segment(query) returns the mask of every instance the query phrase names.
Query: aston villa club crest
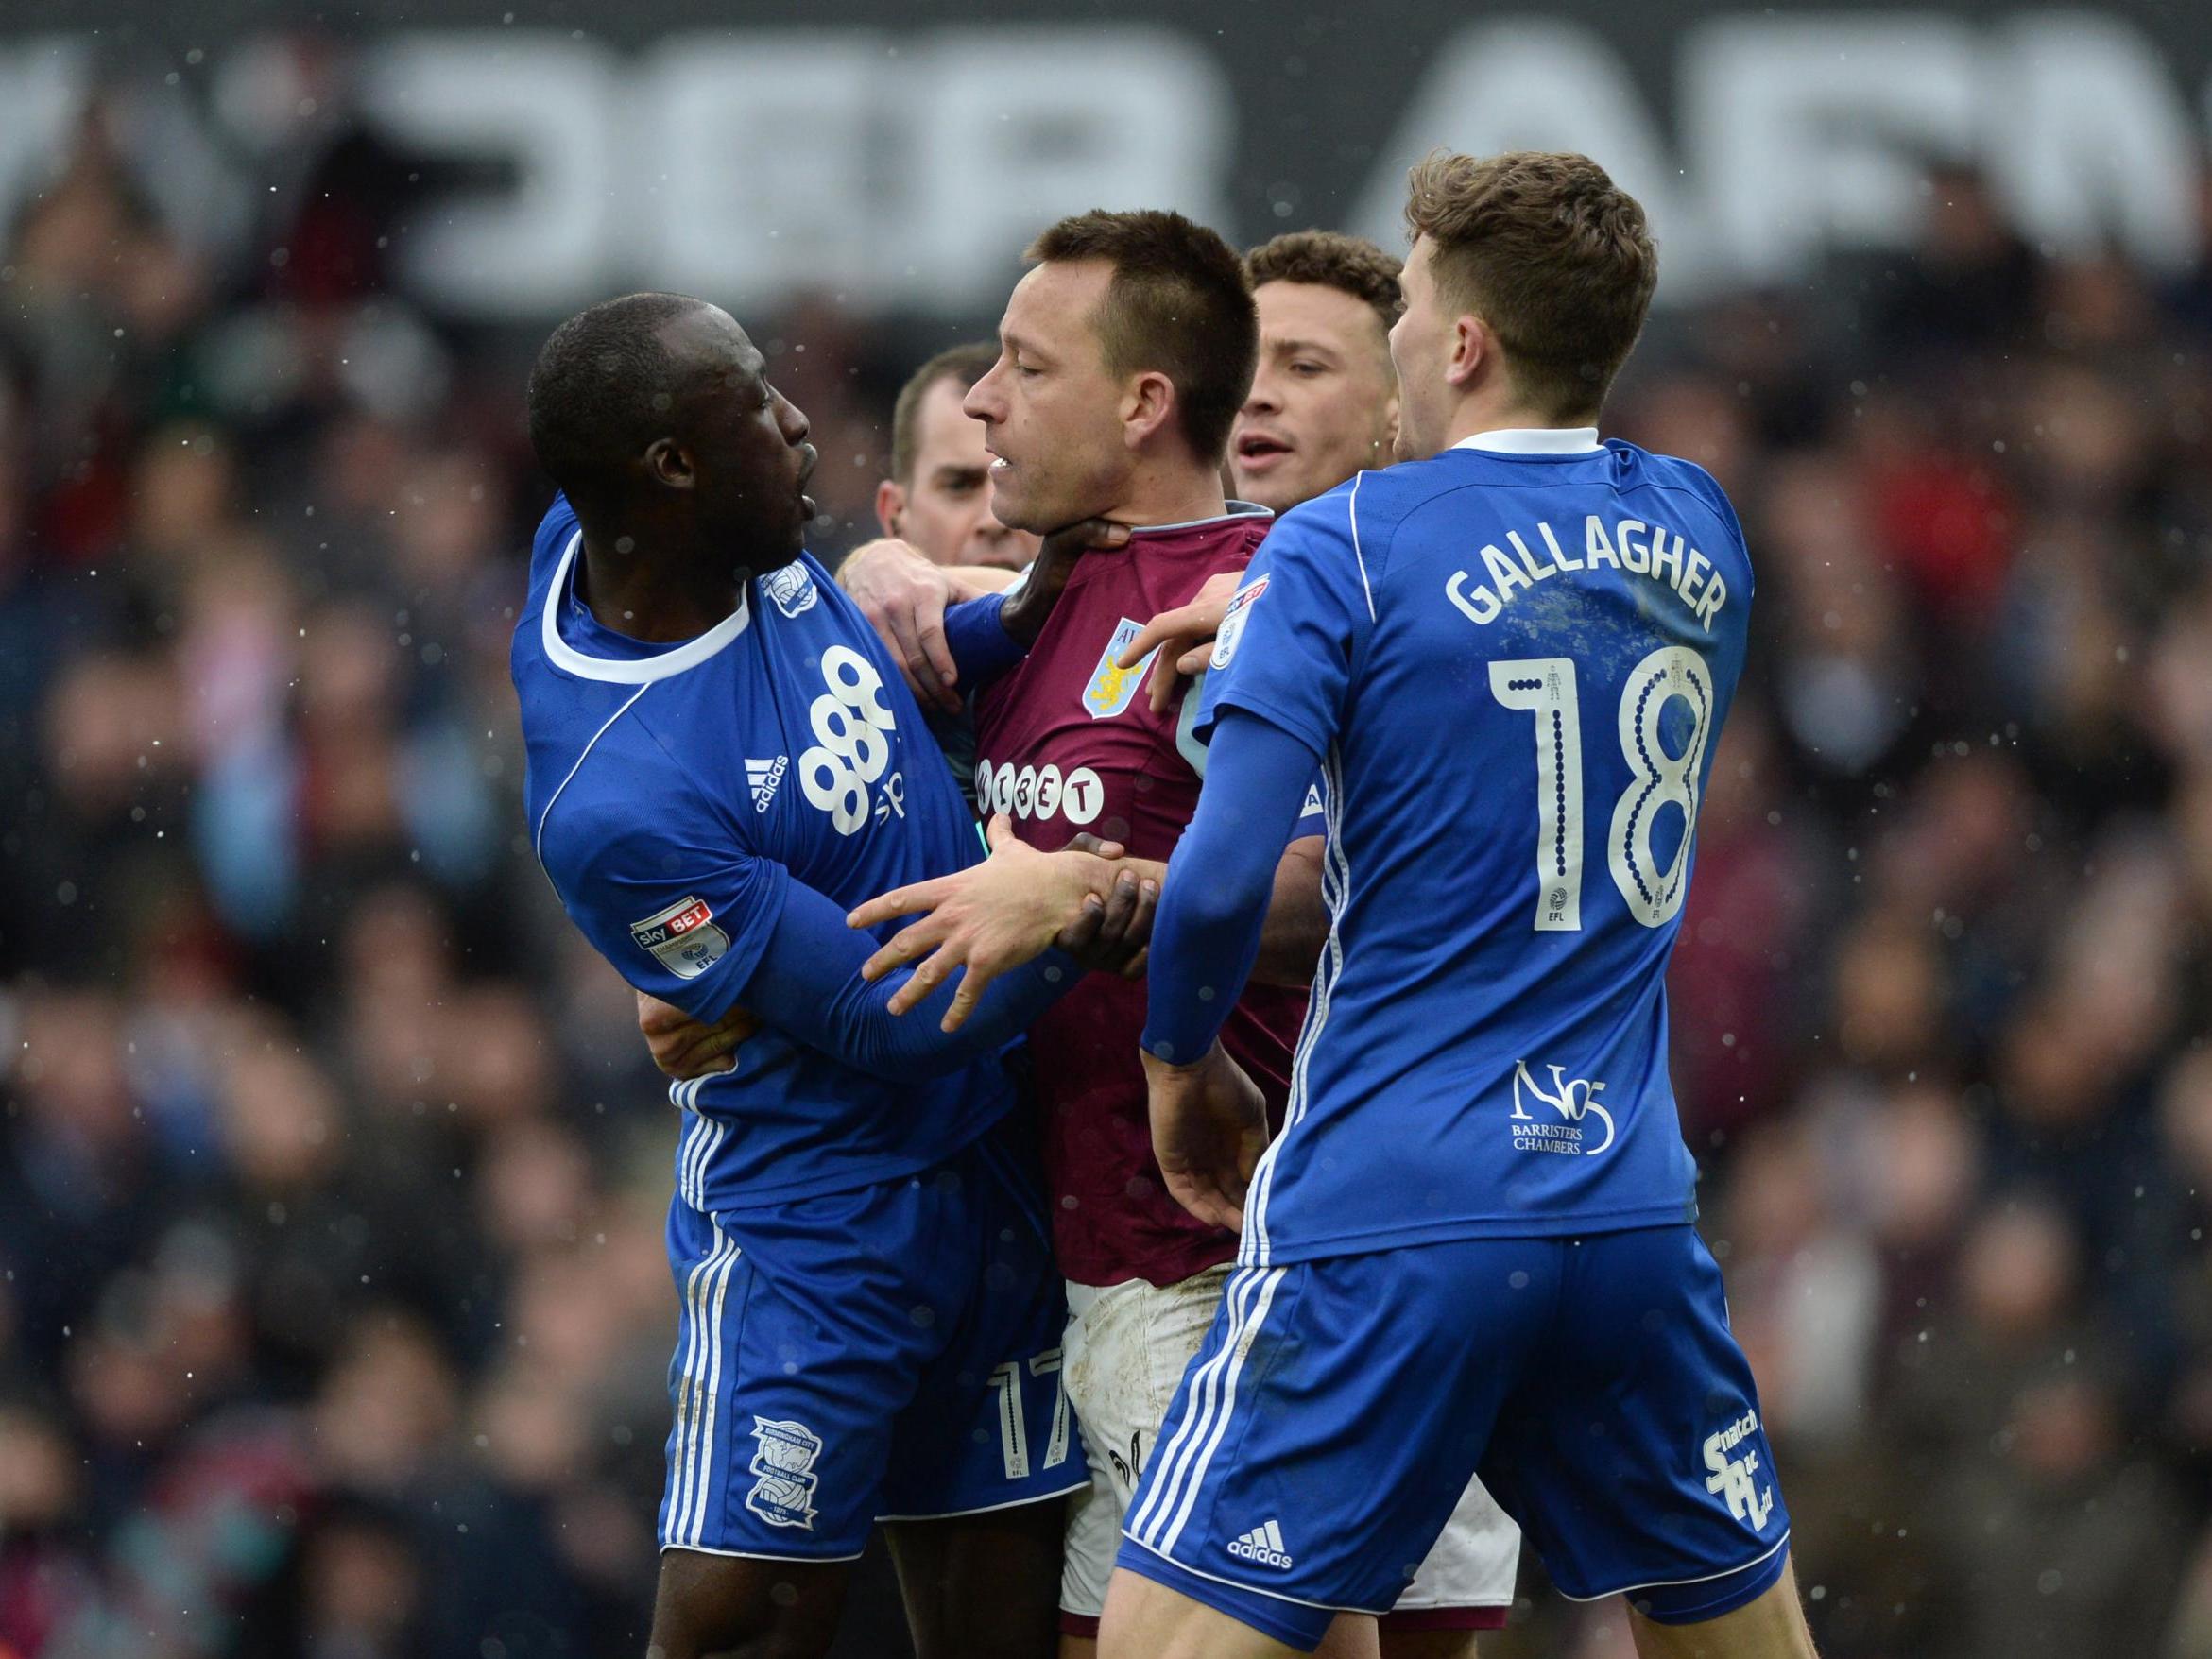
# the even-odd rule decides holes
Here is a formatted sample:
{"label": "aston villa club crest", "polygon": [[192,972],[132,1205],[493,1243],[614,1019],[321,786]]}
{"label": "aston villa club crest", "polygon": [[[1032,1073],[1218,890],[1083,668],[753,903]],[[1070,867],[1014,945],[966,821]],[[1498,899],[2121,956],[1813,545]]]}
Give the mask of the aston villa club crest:
{"label": "aston villa club crest", "polygon": [[1157,652],[1157,646],[1133,667],[1123,670],[1115,661],[1142,630],[1142,624],[1123,616],[1107,643],[1083,694],[1084,707],[1094,719],[1110,719],[1123,713],[1134,700],[1140,688],[1144,684]]}

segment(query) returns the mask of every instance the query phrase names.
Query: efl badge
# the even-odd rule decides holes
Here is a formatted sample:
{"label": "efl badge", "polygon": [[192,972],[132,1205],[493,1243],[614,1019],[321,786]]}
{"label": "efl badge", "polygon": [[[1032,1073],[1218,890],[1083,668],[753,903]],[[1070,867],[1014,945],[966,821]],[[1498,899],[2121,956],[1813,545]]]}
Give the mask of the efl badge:
{"label": "efl badge", "polygon": [[1261,576],[1237,591],[1226,608],[1209,665],[1213,670],[1228,667],[1253,605],[1266,590],[1270,578]]}
{"label": "efl badge", "polygon": [[764,574],[761,579],[763,590],[787,618],[795,619],[816,603],[818,594],[815,585],[803,564],[796,561]]}
{"label": "efl badge", "polygon": [[700,975],[727,951],[729,942],[726,933],[713,923],[712,907],[695,897],[691,897],[630,927],[633,941],[656,957],[673,975],[687,980]]}
{"label": "efl badge", "polygon": [[1083,696],[1084,706],[1094,719],[1113,718],[1126,710],[1145,680],[1157,651],[1157,646],[1132,668],[1122,669],[1116,660],[1141,630],[1143,624],[1125,617],[1121,620],[1099,660]]}

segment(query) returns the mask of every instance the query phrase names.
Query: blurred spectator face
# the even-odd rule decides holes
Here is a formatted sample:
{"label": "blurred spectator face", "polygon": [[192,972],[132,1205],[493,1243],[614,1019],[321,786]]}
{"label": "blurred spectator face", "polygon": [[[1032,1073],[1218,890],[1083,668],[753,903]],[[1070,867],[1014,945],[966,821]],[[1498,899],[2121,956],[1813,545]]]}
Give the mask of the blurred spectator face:
{"label": "blurred spectator face", "polygon": [[225,1152],[240,1180],[250,1187],[280,1191],[317,1185],[333,1171],[338,1154],[341,1120],[336,1098],[328,1080],[306,1055],[272,1045],[256,1045],[232,1059],[222,1092],[221,1130]]}
{"label": "blurred spectator face", "polygon": [[549,1492],[582,1473],[587,1435],[585,1417],[573,1389],[557,1385],[544,1370],[536,1367],[527,1373],[509,1370],[489,1385],[483,1397],[478,1418],[492,1465],[509,1487],[527,1492]]}
{"label": "blurred spectator face", "polygon": [[106,994],[89,991],[43,995],[27,1001],[24,1011],[15,1078],[32,1123],[50,1140],[82,1147],[95,1155],[138,1144],[145,1129],[133,1099],[119,1045],[126,1018],[119,1000]]}
{"label": "blurred spectator face", "polygon": [[420,1596],[421,1566],[400,1528],[349,1517],[315,1529],[306,1544],[302,1573],[304,1608],[312,1650],[376,1659],[402,1652],[407,1628],[416,1616]]}
{"label": "blurred spectator face", "polygon": [[2151,442],[2145,409],[2137,393],[2119,385],[2112,375],[2079,364],[2062,363],[2047,367],[2032,385],[2021,418],[2039,435],[2038,462],[2032,480],[2047,493],[2065,499],[2107,502],[2135,487],[2158,451]]}
{"label": "blurred spectator face", "polygon": [[77,1462],[60,1426],[26,1409],[0,1409],[0,1539],[53,1530],[67,1522],[78,1500]]}
{"label": "blurred spectator face", "polygon": [[2212,660],[2212,586],[2169,604],[2165,623],[2154,642],[2145,678],[2150,703],[2150,725],[2168,754],[2189,767],[2212,772],[2212,674],[2204,673],[2204,665]]}
{"label": "blurred spectator face", "polygon": [[172,426],[156,430],[140,451],[132,489],[132,540],[141,549],[180,554],[197,552],[231,531],[235,485],[235,462],[229,446],[211,431],[202,427]]}
{"label": "blurred spectator face", "polygon": [[1724,489],[1734,493],[1748,483],[1754,448],[1746,402],[1714,376],[1673,375],[1640,392],[1626,411],[1622,423],[1640,442],[1692,461],[1713,473]]}
{"label": "blurred spectator face", "polygon": [[465,583],[499,545],[502,539],[501,505],[489,484],[490,469],[483,457],[467,453],[440,453],[418,457],[406,472],[396,521],[395,571],[405,591],[452,590]]}
{"label": "blurred spectator face", "polygon": [[2064,264],[2051,269],[2047,278],[2046,332],[2053,345],[2069,350],[2112,350],[2138,342],[2150,333],[2156,320],[2151,296],[2136,272],[2117,255],[2107,252],[2101,256]]}
{"label": "blurred spectator face", "polygon": [[552,1096],[551,1047],[544,1022],[533,1000],[519,988],[501,985],[472,990],[454,1001],[447,1020],[439,1073],[450,1095],[472,1121],[487,1125],[512,1121],[536,1115]]}
{"label": "blurred spectator face", "polygon": [[1894,1249],[1925,1249],[1951,1238],[1967,1209],[1980,1177],[1980,1154],[1974,1130],[1955,1100],[1943,1091],[1923,1086],[1901,1091],[1882,1109],[1874,1137],[1881,1159],[1869,1191],[1880,1241]]}
{"label": "blurred spectator face", "polygon": [[95,818],[122,810],[149,779],[161,778],[186,761],[175,684],[165,662],[111,654],[82,658],[66,671],[47,700],[44,731],[47,769],[58,790],[83,817]]}
{"label": "blurred spectator face", "polygon": [[317,1446],[332,1478],[369,1491],[390,1490],[403,1484],[447,1434],[454,1417],[456,1384],[450,1367],[427,1334],[407,1316],[379,1309],[355,1320],[347,1354],[326,1377],[312,1409]]}
{"label": "blurred spectator face", "polygon": [[1944,975],[1929,929],[1892,916],[1876,916],[1855,928],[1844,942],[1836,966],[1835,1028],[1844,1053],[1856,1063],[1880,1070],[1900,1070],[1933,1058],[1942,1044],[1942,1015],[1946,1000]]}
{"label": "blurred spectator face", "polygon": [[320,609],[310,618],[301,660],[301,701],[303,713],[312,730],[332,736],[375,733],[386,729],[394,717],[399,693],[395,669],[401,658],[395,645],[395,628],[362,607],[350,605]]}
{"label": "blurred spectator face", "polygon": [[1125,491],[1136,465],[1120,413],[1128,387],[1108,370],[1104,344],[1092,321],[1106,300],[1114,267],[1103,258],[1039,263],[1018,282],[1001,323],[1001,358],[966,396],[964,409],[986,428],[995,511],[1005,523],[1042,534],[1112,508]]}
{"label": "blurred spectator face", "polygon": [[1260,355],[1252,387],[1231,432],[1228,467],[1236,495],[1281,513],[1329,489],[1362,470],[1388,464],[1393,457],[1398,399],[1387,334],[1374,309],[1354,295],[1325,284],[1278,281],[1264,283],[1254,293],[1260,326]]}
{"label": "blurred spectator face", "polygon": [[2159,1111],[2165,1140],[2175,1155],[2184,1183],[2202,1192],[2212,1192],[2212,1052],[2200,1049],[2184,1054],[2169,1070],[2161,1091]]}
{"label": "blurred spectator face", "polygon": [[533,1363],[550,1377],[581,1380],[602,1376],[622,1342],[628,1325],[626,1311],[614,1298],[612,1282],[601,1270],[596,1252],[542,1252],[531,1259],[518,1278],[512,1296],[513,1326]]}
{"label": "blurred spectator face", "polygon": [[2072,1377],[2024,1388],[2015,1401],[2009,1437],[2011,1453],[2019,1467],[2041,1485],[2067,1486],[2104,1468],[2118,1445],[2118,1410],[2107,1388],[2087,1377]]}
{"label": "blurred spectator face", "polygon": [[498,1133],[484,1163],[480,1189],[486,1212],[486,1231],[494,1241],[518,1254],[534,1248],[574,1243],[592,1196],[589,1162],[582,1147],[564,1132],[543,1123],[519,1123]]}
{"label": "blurred spectator face", "polygon": [[1740,1259],[1785,1257],[1808,1243],[1826,1223],[1827,1203],[1807,1137],[1789,1129],[1774,1129],[1753,1134],[1742,1148],[1729,1184],[1729,1240]]}
{"label": "blurred spectator face", "polygon": [[1903,830],[1881,847],[1875,874],[1886,907],[1903,917],[1940,908],[1954,915],[1971,913],[1986,899],[2010,888],[2017,873],[2031,820],[2029,789],[2017,762],[2006,755],[1985,751],[1926,768],[1913,782],[1911,808]]}
{"label": "blurred spectator face", "polygon": [[1963,167],[1941,167],[1930,172],[1930,210],[1924,223],[1924,251],[1940,265],[1964,266],[2001,257],[2013,241],[2009,226],[1981,174]]}
{"label": "blurred spectator face", "polygon": [[2066,1222],[2055,1211],[2041,1205],[2019,1205],[1991,1210],[1978,1223],[1968,1240],[1961,1269],[1961,1285],[1968,1318],[1998,1341],[2006,1343],[2031,1339],[2050,1330],[2065,1315],[2073,1291],[2077,1268],[2075,1241]]}
{"label": "blurred spectator face", "polygon": [[964,410],[965,392],[958,379],[948,375],[930,386],[916,408],[914,476],[905,483],[886,478],[879,487],[876,510],[884,534],[902,538],[936,563],[1021,569],[1035,558],[1039,538],[1030,532],[1012,529],[997,518],[990,470],[992,456],[985,446],[987,427]]}

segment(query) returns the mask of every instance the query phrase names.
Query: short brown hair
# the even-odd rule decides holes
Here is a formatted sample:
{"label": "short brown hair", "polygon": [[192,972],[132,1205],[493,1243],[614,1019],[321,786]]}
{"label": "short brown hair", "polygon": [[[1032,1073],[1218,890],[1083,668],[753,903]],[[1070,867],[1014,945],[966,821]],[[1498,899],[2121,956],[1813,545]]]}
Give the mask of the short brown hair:
{"label": "short brown hair", "polygon": [[1095,321],[1109,372],[1122,376],[1148,369],[1163,372],[1175,386],[1182,436],[1196,456],[1211,465],[1225,456],[1231,425],[1250,388],[1258,359],[1258,319],[1243,264],[1220,234],[1177,214],[1153,210],[1118,213],[1096,210],[1061,220],[1039,234],[1024,256],[1038,263],[1102,259],[1113,265],[1113,278]]}
{"label": "short brown hair", "polygon": [[1438,151],[1412,168],[1406,215],[1410,236],[1431,238],[1438,288],[1449,304],[1481,316],[1500,339],[1520,392],[1558,419],[1593,416],[1641,330],[1657,279],[1657,255],[1641,207],[1587,157],[1570,153],[1518,152],[1484,158]]}
{"label": "short brown hair", "polygon": [[892,418],[890,476],[902,487],[912,483],[917,456],[919,406],[926,396],[940,381],[957,381],[964,391],[974,386],[989,370],[999,356],[999,346],[990,342],[968,342],[942,351],[922,364],[902,386],[896,399]]}
{"label": "short brown hair", "polygon": [[1271,282],[1289,282],[1334,288],[1366,303],[1375,313],[1386,334],[1403,313],[1404,303],[1398,282],[1401,261],[1364,238],[1321,230],[1308,230],[1282,233],[1247,252],[1244,262],[1248,280],[1255,290]]}

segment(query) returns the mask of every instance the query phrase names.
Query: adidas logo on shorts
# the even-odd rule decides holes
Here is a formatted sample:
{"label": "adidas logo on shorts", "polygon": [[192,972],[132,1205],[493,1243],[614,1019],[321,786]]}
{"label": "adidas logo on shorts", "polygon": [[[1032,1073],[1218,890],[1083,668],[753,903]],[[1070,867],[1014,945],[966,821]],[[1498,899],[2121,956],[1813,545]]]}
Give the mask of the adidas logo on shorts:
{"label": "adidas logo on shorts", "polygon": [[1277,1521],[1271,1519],[1260,1527],[1240,1536],[1226,1546],[1228,1552],[1234,1556],[1277,1569],[1289,1569],[1294,1565],[1293,1559],[1285,1550],[1283,1538]]}

